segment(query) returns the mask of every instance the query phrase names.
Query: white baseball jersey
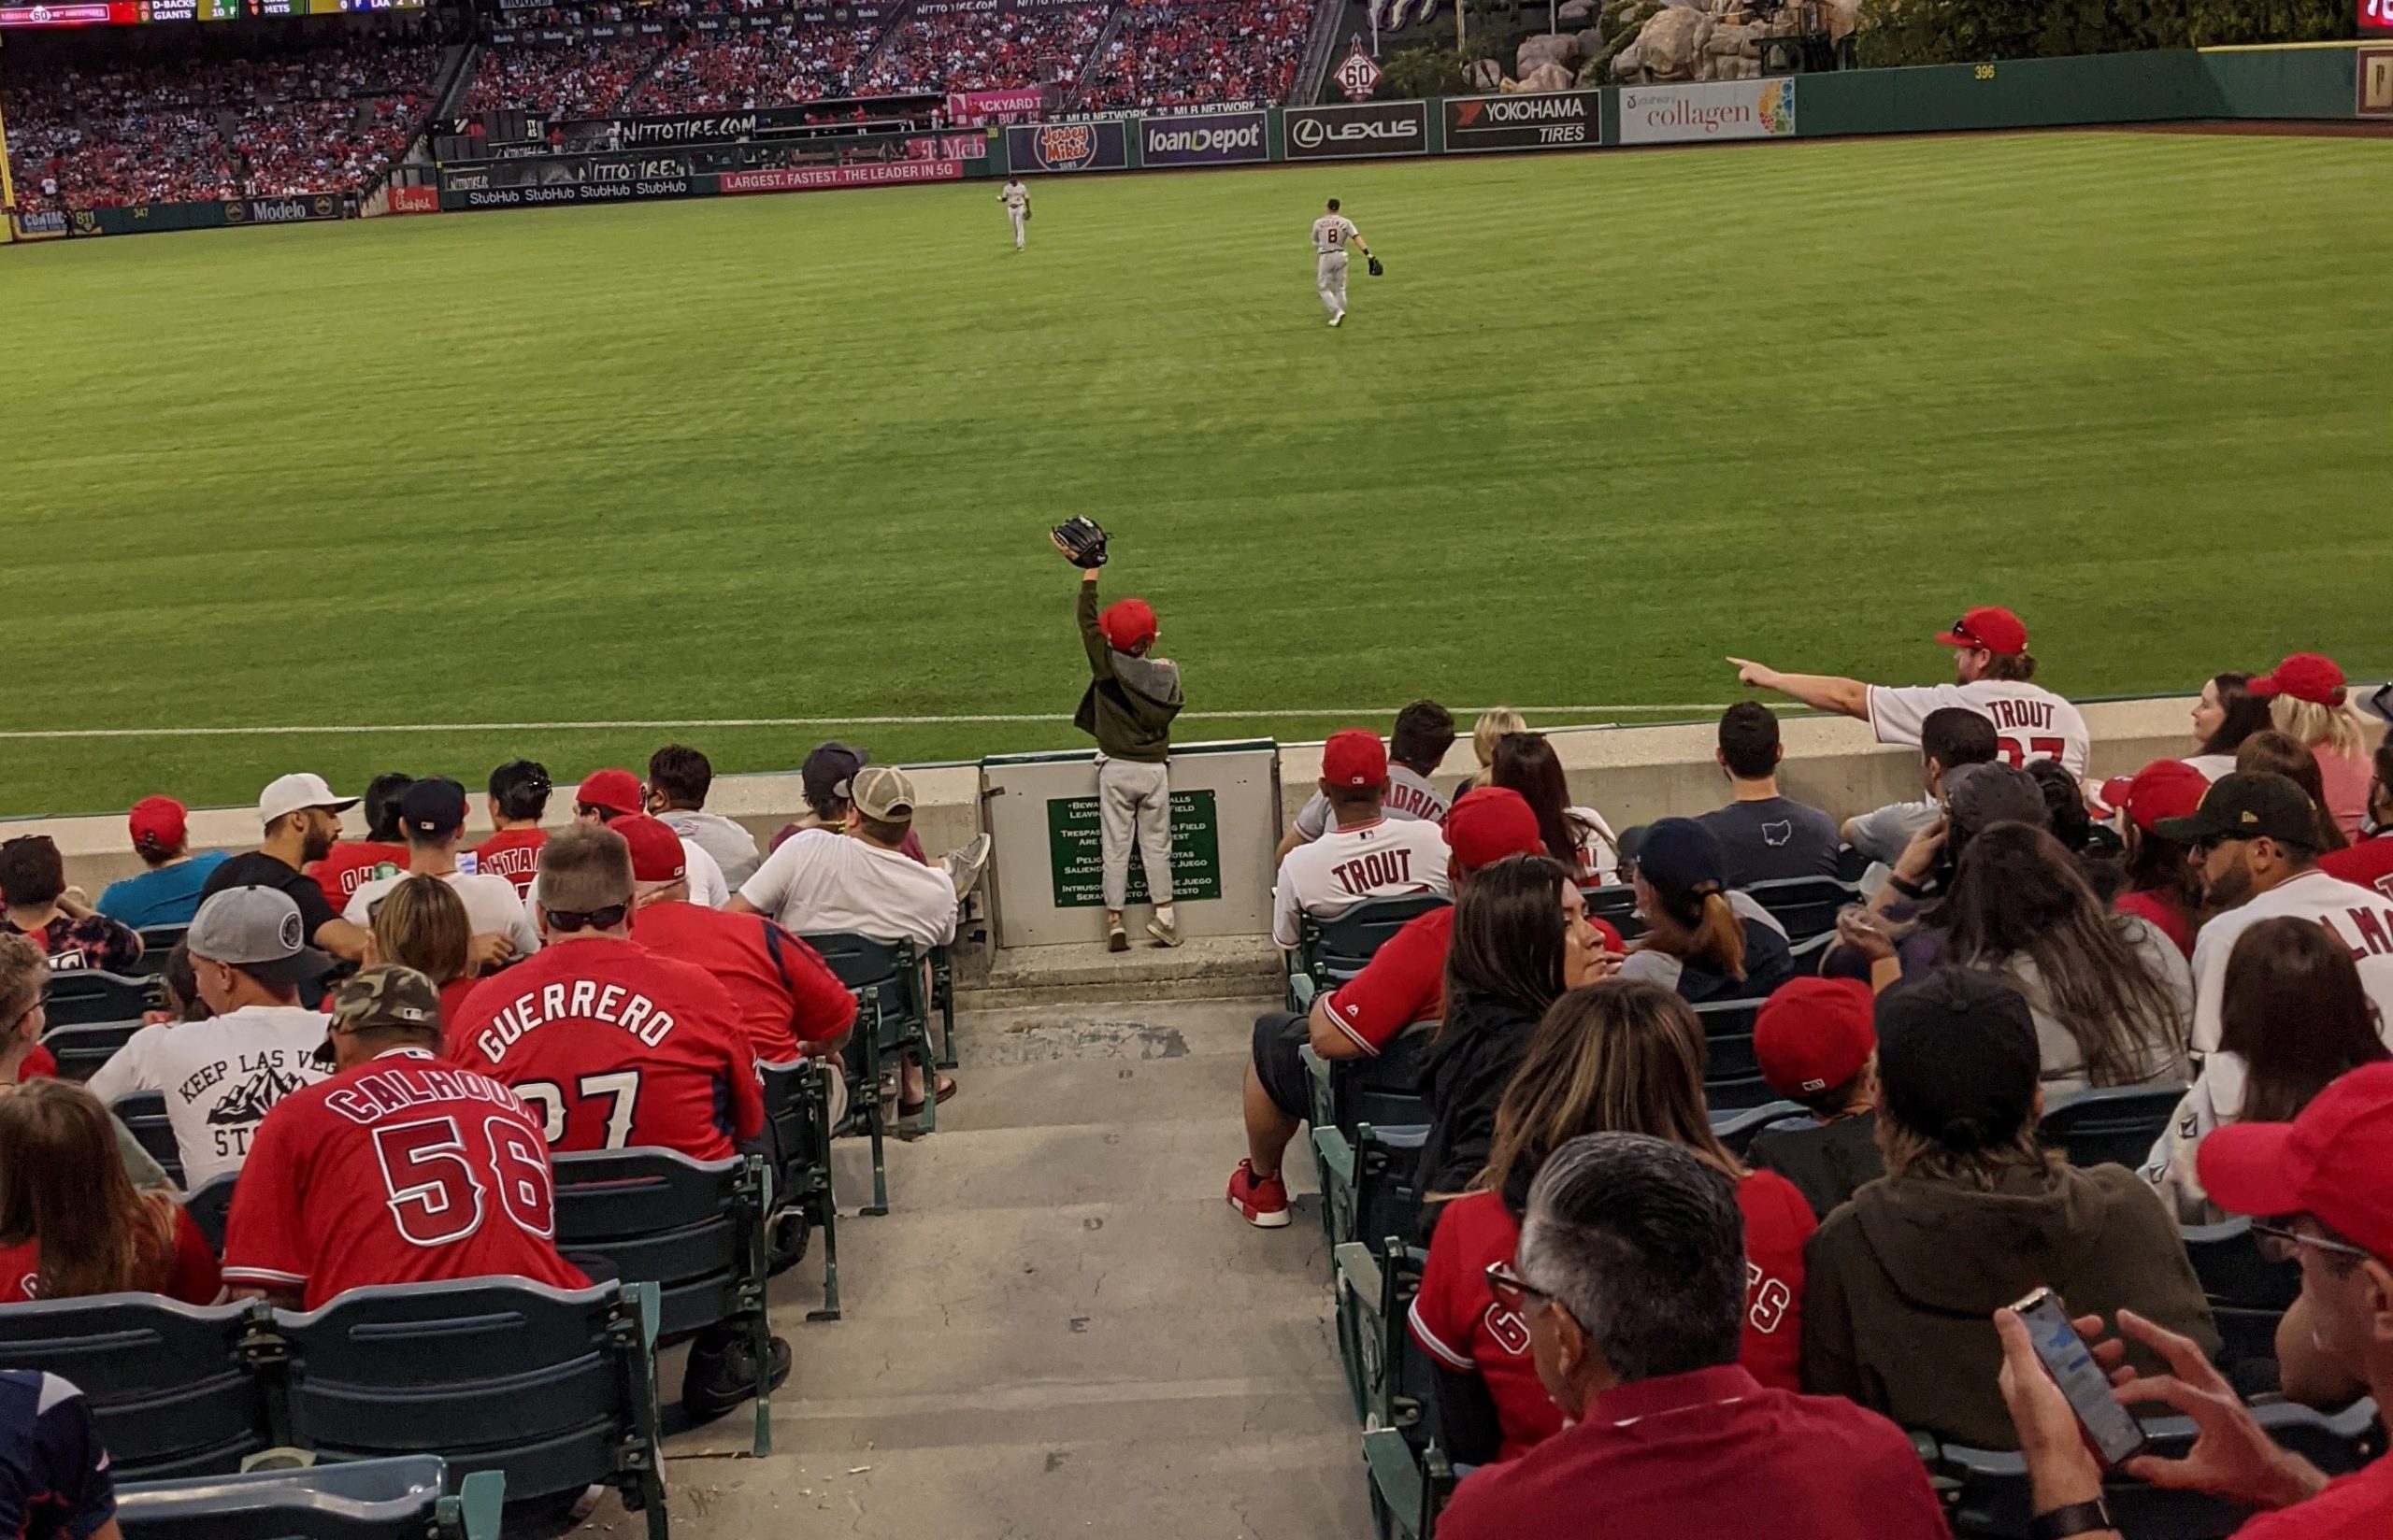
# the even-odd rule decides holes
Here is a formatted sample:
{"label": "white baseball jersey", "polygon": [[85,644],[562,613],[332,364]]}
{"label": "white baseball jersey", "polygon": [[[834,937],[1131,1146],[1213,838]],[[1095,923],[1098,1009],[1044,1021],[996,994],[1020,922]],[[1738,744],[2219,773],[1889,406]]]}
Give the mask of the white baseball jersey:
{"label": "white baseball jersey", "polygon": [[1329,214],[1316,220],[1311,228],[1311,239],[1317,253],[1325,255],[1343,252],[1356,238],[1358,232],[1352,222],[1340,215]]}
{"label": "white baseball jersey", "polygon": [[1297,848],[1282,863],[1275,886],[1273,933],[1275,943],[1285,948],[1299,944],[1301,917],[1330,918],[1367,899],[1448,893],[1447,848],[1440,825],[1423,820],[1382,820],[1354,828],[1333,828],[1320,838]]}
{"label": "white baseball jersey", "polygon": [[1026,208],[1030,197],[1027,188],[1016,179],[1006,183],[1001,191],[1001,198],[1010,213],[1018,213]]}
{"label": "white baseball jersey", "polygon": [[2363,990],[2379,1009],[2380,1034],[2393,1037],[2393,902],[2375,891],[2343,881],[2314,868],[2209,920],[2199,933],[2191,962],[2197,990],[2190,1044],[2196,1053],[2211,1053],[2222,1045],[2221,1011],[2228,961],[2238,939],[2254,925],[2267,919],[2291,917],[2321,923],[2353,956]]}
{"label": "white baseball jersey", "polygon": [[[461,870],[444,877],[462,901],[474,934],[497,934],[509,935],[519,956],[527,956],[540,948],[540,931],[508,877]],[[362,883],[342,913],[346,921],[370,930],[375,907],[408,877],[404,874]]]}
{"label": "white baseball jersey", "polygon": [[2001,760],[2014,767],[2040,758],[2058,761],[2073,777],[2085,779],[2090,752],[2090,735],[2084,719],[2073,704],[2032,683],[1983,679],[1965,684],[1953,683],[1921,687],[1870,686],[1867,695],[1870,720],[1879,742],[1918,746],[1926,716],[1939,709],[1960,707],[1988,718],[1996,727]]}

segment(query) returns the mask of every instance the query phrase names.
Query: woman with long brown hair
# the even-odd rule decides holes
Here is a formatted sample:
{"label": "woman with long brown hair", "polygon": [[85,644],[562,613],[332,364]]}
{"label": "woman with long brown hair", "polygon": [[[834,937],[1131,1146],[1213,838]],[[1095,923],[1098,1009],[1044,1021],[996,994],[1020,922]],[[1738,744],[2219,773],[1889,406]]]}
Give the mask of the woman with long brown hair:
{"label": "woman with long brown hair", "polygon": [[1600,814],[1591,807],[1571,805],[1567,776],[1549,740],[1538,733],[1509,733],[1498,739],[1489,767],[1490,784],[1521,793],[1537,818],[1547,854],[1570,868],[1582,884],[1610,884],[1618,881],[1619,860],[1616,837]]}
{"label": "woman with long brown hair", "polygon": [[1651,824],[1638,848],[1633,884],[1647,928],[1623,966],[1623,977],[1660,983],[1692,1003],[1764,999],[1794,974],[1790,947],[1781,923],[1746,893],[1727,888],[1726,854],[1714,834],[1695,820],[1672,818]]}
{"label": "woman with long brown hair", "polygon": [[2246,739],[2235,755],[2235,771],[2245,774],[2276,774],[2292,780],[2309,798],[2314,809],[2320,854],[2345,849],[2350,842],[2329,802],[2321,758],[2289,735],[2274,730],[2264,730]]}
{"label": "woman with long brown hair", "polygon": [[2218,1127],[2237,1121],[2290,1122],[2325,1086],[2352,1069],[2392,1057],[2383,1039],[2384,1027],[2347,948],[2332,933],[2311,920],[2287,916],[2260,920],[2237,938],[2228,959],[2221,1002],[2221,1048],[2210,1055],[2141,1170],[2185,1224],[2214,1223],[2225,1216],[2211,1206],[2195,1170],[2199,1142]]}
{"label": "woman with long brown hair", "polygon": [[2191,715],[2196,751],[2185,761],[2212,780],[2236,770],[2235,758],[2242,745],[2254,734],[2271,726],[2270,699],[2250,693],[2248,674],[2229,672],[2218,674],[2206,681]]}
{"label": "woman with long brown hair", "polygon": [[199,1230],[169,1191],[137,1191],[118,1157],[116,1130],[107,1111],[84,1088],[59,1080],[41,1080],[0,1093],[0,1304],[125,1292],[156,1292],[189,1304],[212,1304],[221,1292],[217,1263]]}
{"label": "woman with long brown hair", "polygon": [[472,971],[472,922],[463,901],[449,883],[433,876],[407,877],[381,898],[372,910],[372,928],[378,954],[384,962],[395,962],[423,972],[437,987],[443,1023],[458,1020],[458,1010],[476,983]]}
{"label": "woman with long brown hair", "polygon": [[1816,1223],[1798,1188],[1776,1173],[1750,1171],[1725,1148],[1711,1128],[1702,1086],[1704,1049],[1700,1025],[1683,999],[1657,985],[1615,979],[1572,990],[1547,1009],[1498,1107],[1488,1160],[1465,1194],[1443,1206],[1411,1319],[1411,1331],[1440,1366],[1444,1447],[1457,1462],[1512,1458],[1560,1429],[1561,1418],[1544,1395],[1520,1322],[1498,1307],[1486,1276],[1489,1265],[1512,1262],[1531,1181],[1552,1152],[1578,1135],[1605,1132],[1641,1134],[1681,1145],[1734,1183],[1745,1221],[1749,1285],[1741,1361],[1763,1383],[1791,1389],[1798,1384],[1804,1245]]}

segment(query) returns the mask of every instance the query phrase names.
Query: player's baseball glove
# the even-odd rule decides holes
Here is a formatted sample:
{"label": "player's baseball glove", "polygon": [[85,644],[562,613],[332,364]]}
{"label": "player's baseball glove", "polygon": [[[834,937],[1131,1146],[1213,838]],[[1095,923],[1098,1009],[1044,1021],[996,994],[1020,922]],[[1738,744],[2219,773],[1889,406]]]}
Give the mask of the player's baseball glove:
{"label": "player's baseball glove", "polygon": [[1076,516],[1053,528],[1050,538],[1074,565],[1085,569],[1100,568],[1109,560],[1107,534],[1098,524],[1084,516]]}
{"label": "player's baseball glove", "polygon": [[1368,255],[1368,270],[1369,275],[1376,278],[1383,275],[1385,269],[1382,260],[1376,253]]}

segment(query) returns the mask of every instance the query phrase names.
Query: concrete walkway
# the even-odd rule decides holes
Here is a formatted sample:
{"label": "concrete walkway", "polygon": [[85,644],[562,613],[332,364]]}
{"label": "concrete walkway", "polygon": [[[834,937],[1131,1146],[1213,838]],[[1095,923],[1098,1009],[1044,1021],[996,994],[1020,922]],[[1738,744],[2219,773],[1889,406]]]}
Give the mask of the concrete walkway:
{"label": "concrete walkway", "polygon": [[[937,1136],[890,1149],[891,1215],[841,1221],[844,1320],[809,1325],[802,1318],[821,1298],[816,1259],[776,1282],[774,1329],[792,1342],[797,1366],[775,1405],[776,1453],[761,1462],[745,1454],[752,1419],[741,1412],[668,1442],[674,1533],[693,1539],[833,1533],[903,1540],[1033,1540],[1077,1535],[1261,1540],[1363,1540],[1370,1529],[1356,1433],[1338,1365],[1315,1198],[1304,1198],[1289,1230],[1253,1232],[1222,1201],[1228,1172],[1241,1150],[1238,1095],[1253,1021],[1269,1001],[1036,1007],[967,1014],[959,1022],[962,1093],[942,1109]],[[839,1176],[843,1211],[869,1190],[863,1145],[844,1142]],[[633,1537],[643,1526],[609,1503],[577,1534]],[[665,1362],[666,1393],[679,1384],[680,1353]]]}

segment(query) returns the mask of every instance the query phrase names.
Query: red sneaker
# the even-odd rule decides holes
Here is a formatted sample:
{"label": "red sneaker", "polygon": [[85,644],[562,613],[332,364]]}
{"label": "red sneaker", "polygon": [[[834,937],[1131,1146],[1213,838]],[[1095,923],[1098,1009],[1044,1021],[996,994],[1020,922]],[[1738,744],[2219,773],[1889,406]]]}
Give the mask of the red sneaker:
{"label": "red sneaker", "polygon": [[1251,1225],[1261,1228],[1285,1228],[1291,1221],[1288,1197],[1283,1179],[1277,1176],[1266,1178],[1255,1177],[1249,1162],[1243,1159],[1229,1182],[1227,1201]]}

